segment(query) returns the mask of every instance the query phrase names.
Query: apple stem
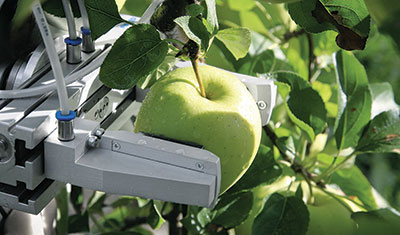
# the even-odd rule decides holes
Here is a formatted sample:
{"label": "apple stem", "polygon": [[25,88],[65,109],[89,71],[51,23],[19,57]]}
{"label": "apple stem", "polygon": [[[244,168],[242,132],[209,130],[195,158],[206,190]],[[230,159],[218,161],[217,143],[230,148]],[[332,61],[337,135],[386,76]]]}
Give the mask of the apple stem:
{"label": "apple stem", "polygon": [[198,60],[197,58],[195,59],[191,59],[192,66],[194,71],[199,85],[200,91],[202,97],[206,98],[206,95],[204,87],[202,81],[200,77],[198,66]]}

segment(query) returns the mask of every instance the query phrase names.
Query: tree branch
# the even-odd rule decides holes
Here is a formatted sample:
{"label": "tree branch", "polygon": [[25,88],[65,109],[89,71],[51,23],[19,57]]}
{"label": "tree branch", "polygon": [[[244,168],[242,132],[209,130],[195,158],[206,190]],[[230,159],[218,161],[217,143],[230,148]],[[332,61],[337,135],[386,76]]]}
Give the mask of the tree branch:
{"label": "tree branch", "polygon": [[269,125],[266,126],[262,128],[266,131],[267,136],[269,137],[271,141],[278,149],[283,159],[284,160],[290,163],[291,163],[291,169],[296,173],[300,174],[305,178],[306,182],[310,184],[310,181],[317,183],[315,184],[321,187],[325,187],[325,183],[321,180],[323,179],[317,180],[315,179],[310,172],[306,171],[308,170],[302,166],[300,162],[299,162],[295,159],[292,160],[281,148],[277,143],[278,137],[273,130]]}
{"label": "tree branch", "polygon": [[312,80],[312,72],[314,68],[314,62],[316,57],[314,53],[314,45],[313,41],[312,36],[310,33],[306,33],[308,44],[309,52],[308,75],[308,80],[311,84]]}

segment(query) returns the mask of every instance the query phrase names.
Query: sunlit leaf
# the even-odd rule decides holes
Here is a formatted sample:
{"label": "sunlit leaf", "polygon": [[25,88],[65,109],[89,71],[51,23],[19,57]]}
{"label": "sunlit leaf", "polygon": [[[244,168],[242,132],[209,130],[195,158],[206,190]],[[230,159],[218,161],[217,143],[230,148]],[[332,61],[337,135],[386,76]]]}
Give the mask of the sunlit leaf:
{"label": "sunlit leaf", "polygon": [[288,114],[292,121],[296,123],[302,130],[306,132],[309,139],[313,140],[316,134],[321,133],[325,127],[326,123],[326,110],[322,98],[306,81],[296,74],[288,72],[277,72],[272,74],[278,82],[289,84],[290,91],[283,92],[283,88],[281,84],[278,83],[278,90],[282,97],[288,101],[284,104],[287,106]]}
{"label": "sunlit leaf", "polygon": [[367,75],[364,68],[358,60],[350,52],[340,51],[336,55],[337,78],[340,87],[339,104],[339,112],[335,130],[335,136],[338,149],[344,149],[352,146],[356,146],[361,135],[363,129],[370,119],[371,114],[372,98],[368,83]]}
{"label": "sunlit leaf", "polygon": [[289,234],[305,235],[307,231],[309,220],[309,213],[307,208],[303,201],[299,197],[295,196],[286,197],[277,193],[273,193],[268,199],[265,203],[262,210],[255,219],[253,224],[252,231],[252,235],[273,235],[277,234],[282,235],[291,235]]}
{"label": "sunlit leaf", "polygon": [[369,152],[382,153],[389,152],[400,153],[400,119],[398,111],[386,111],[388,112],[383,112],[370,121],[367,128],[364,132],[357,146],[357,150],[361,152]]}
{"label": "sunlit leaf", "polygon": [[195,42],[199,45],[200,45],[202,50],[206,51],[209,47],[210,35],[206,27],[201,20],[196,17],[186,16],[182,16],[180,17],[175,19],[174,22],[178,24],[183,30],[189,39],[193,40]]}
{"label": "sunlit leaf", "polygon": [[310,33],[317,33],[329,30],[334,30],[339,33],[336,39],[336,43],[342,48],[346,50],[360,50],[364,49],[370,28],[370,16],[363,0],[355,0],[351,1],[345,0],[304,0],[299,2],[291,3],[288,6],[292,19]]}
{"label": "sunlit leaf", "polygon": [[373,190],[371,185],[368,180],[357,166],[354,165],[350,168],[343,169],[335,172],[331,178],[331,182],[337,184],[343,191],[346,195],[351,196],[355,196],[370,210],[377,209],[377,205],[373,195]]}
{"label": "sunlit leaf", "polygon": [[247,53],[249,49],[251,42],[250,31],[246,28],[227,28],[229,29],[220,30],[216,35],[217,38],[222,41],[232,54],[237,59],[244,57]]}
{"label": "sunlit leaf", "polygon": [[253,194],[250,190],[245,192],[241,192],[233,194],[225,194],[222,196],[213,210],[213,218],[211,222],[215,224],[220,225],[226,228],[232,228],[242,223],[248,216],[252,208]]}
{"label": "sunlit leaf", "polygon": [[142,78],[147,76],[163,62],[168,50],[168,43],[161,40],[159,35],[154,26],[146,24],[138,24],[126,30],[122,36],[116,41],[100,69],[100,80],[106,85],[112,88],[119,89],[128,89],[134,86]]}
{"label": "sunlit leaf", "polygon": [[161,226],[165,221],[161,213],[162,207],[165,202],[164,202],[153,200],[151,209],[150,214],[148,218],[148,222],[151,227],[156,230],[160,228]]}
{"label": "sunlit leaf", "polygon": [[90,26],[91,34],[93,40],[95,40],[108,31],[116,25],[124,21],[121,17],[118,11],[118,7],[114,0],[104,0],[100,1],[94,0],[84,0],[85,4],[88,14]]}
{"label": "sunlit leaf", "polygon": [[273,182],[279,177],[282,172],[282,170],[279,165],[275,161],[273,151],[269,148],[263,145],[260,145],[259,149],[255,158],[246,173],[241,177],[239,181],[234,184],[228,191],[228,193],[236,192],[244,190],[248,190],[263,184],[268,184]]}

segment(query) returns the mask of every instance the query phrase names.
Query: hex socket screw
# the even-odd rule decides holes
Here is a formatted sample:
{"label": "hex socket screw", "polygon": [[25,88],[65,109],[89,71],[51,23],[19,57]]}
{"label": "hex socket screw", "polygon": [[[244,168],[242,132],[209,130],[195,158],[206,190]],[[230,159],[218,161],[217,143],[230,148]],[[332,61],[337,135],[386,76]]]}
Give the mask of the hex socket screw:
{"label": "hex socket screw", "polygon": [[121,146],[118,142],[114,142],[113,145],[113,150],[118,150],[122,147]]}
{"label": "hex socket screw", "polygon": [[261,100],[257,102],[257,105],[260,110],[263,110],[267,108],[267,104],[262,100]]}

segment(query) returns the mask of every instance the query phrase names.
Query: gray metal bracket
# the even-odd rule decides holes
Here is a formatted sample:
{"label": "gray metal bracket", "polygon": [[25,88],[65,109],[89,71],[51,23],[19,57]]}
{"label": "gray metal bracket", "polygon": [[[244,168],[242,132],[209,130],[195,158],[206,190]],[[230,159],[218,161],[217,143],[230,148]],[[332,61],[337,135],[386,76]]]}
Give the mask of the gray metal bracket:
{"label": "gray metal bracket", "polygon": [[45,141],[45,174],[47,178],[88,188],[116,194],[136,196],[179,203],[210,207],[215,205],[219,193],[220,181],[220,165],[219,158],[210,152],[202,149],[134,133],[123,131],[107,131],[99,138],[97,144],[89,141],[93,147],[88,146],[88,141],[98,127],[98,123],[93,121],[78,119],[75,124],[75,140],[68,142],[60,142],[57,137],[57,133],[53,132]]}

